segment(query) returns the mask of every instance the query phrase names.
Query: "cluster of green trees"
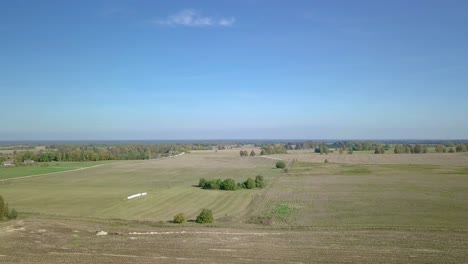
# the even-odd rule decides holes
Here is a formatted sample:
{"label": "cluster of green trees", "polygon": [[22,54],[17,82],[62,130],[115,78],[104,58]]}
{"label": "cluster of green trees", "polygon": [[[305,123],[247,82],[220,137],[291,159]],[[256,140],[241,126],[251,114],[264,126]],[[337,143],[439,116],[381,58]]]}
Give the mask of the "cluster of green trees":
{"label": "cluster of green trees", "polygon": [[405,144],[398,144],[394,146],[394,152],[395,154],[410,153],[420,154],[421,153],[427,153],[428,151],[428,147],[425,145],[415,144],[417,145]]}
{"label": "cluster of green trees", "polygon": [[328,154],[330,151],[328,147],[326,145],[322,144],[315,148],[315,153],[326,154]]}
{"label": "cluster of green trees", "polygon": [[380,146],[376,146],[374,152],[374,154],[384,154],[385,152],[385,148],[383,146],[379,145]]}
{"label": "cluster of green trees", "polygon": [[17,151],[12,154],[0,154],[0,162],[9,159],[14,159],[18,165],[25,160],[33,160],[37,162],[66,161],[89,161],[112,160],[138,160],[149,159],[173,155],[184,152],[189,152],[193,150],[209,150],[212,146],[197,144],[158,144],[154,145],[59,145],[47,146],[47,150],[43,151]]}
{"label": "cluster of green trees", "polygon": [[456,145],[456,152],[467,152],[468,150],[468,144],[458,144],[460,145]]}
{"label": "cluster of green trees", "polygon": [[435,151],[440,153],[444,153],[449,152],[449,153],[460,152],[467,152],[468,150],[468,144],[464,144],[450,145],[447,146],[447,145],[440,144],[435,147]]}
{"label": "cluster of green trees", "polygon": [[249,155],[249,152],[246,150],[241,150],[240,152],[240,156],[243,157],[245,156],[246,157],[250,155],[251,156],[256,156],[256,153],[253,149],[250,153]]}
{"label": "cluster of green trees", "polygon": [[18,215],[18,212],[13,208],[10,210],[7,202],[6,204],[2,196],[0,194],[0,221],[3,220],[4,217],[8,219],[16,219]]}
{"label": "cluster of green trees", "polygon": [[[214,221],[214,219],[212,211],[209,209],[202,209],[201,213],[198,215],[195,221],[195,222],[203,224],[206,223],[213,223]],[[185,214],[183,213],[178,213],[178,214],[174,216],[173,221],[175,223],[183,223],[187,221],[187,218]]]}
{"label": "cluster of green trees", "polygon": [[224,180],[218,179],[211,180],[207,181],[205,178],[200,178],[198,186],[203,189],[218,190],[229,190],[246,189],[263,188],[265,185],[263,176],[258,175],[254,178],[256,179],[248,178],[246,181],[237,183],[234,179],[229,178]]}
{"label": "cluster of green trees", "polygon": [[337,149],[349,150],[356,151],[370,151],[374,150],[374,152],[377,147],[379,147],[383,146],[385,150],[389,150],[390,149],[390,145],[389,144],[385,144],[385,145],[375,142],[365,141],[338,141],[331,144],[330,147]]}
{"label": "cluster of green trees", "polygon": [[261,150],[260,155],[264,155],[279,154],[286,154],[287,152],[287,148],[283,145],[263,145],[261,148]]}

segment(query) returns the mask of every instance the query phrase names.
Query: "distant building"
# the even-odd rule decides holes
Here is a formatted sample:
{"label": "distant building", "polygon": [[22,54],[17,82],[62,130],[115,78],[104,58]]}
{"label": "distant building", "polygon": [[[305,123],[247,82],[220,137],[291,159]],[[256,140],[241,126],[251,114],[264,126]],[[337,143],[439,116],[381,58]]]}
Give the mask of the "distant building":
{"label": "distant building", "polygon": [[3,164],[4,167],[11,167],[15,166],[15,161],[13,160],[6,160],[8,161],[4,161]]}
{"label": "distant building", "polygon": [[23,163],[24,164],[29,165],[34,163],[36,161],[29,159],[28,160],[24,160]]}

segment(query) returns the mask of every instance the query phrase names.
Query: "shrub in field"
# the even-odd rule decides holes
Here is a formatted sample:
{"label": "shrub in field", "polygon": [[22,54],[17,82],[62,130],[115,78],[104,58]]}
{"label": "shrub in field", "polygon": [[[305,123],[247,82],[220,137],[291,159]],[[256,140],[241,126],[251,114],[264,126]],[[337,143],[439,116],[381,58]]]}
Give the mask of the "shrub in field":
{"label": "shrub in field", "polygon": [[197,216],[196,221],[198,223],[202,223],[200,224],[207,223],[212,223],[214,220],[213,214],[211,210],[209,209],[203,209],[199,215]]}
{"label": "shrub in field", "polygon": [[248,156],[249,155],[247,150],[242,150],[241,149],[240,154],[241,157]]}
{"label": "shrub in field", "polygon": [[259,175],[258,174],[255,178],[255,184],[257,188],[263,188],[264,186],[264,180],[263,176]]}
{"label": "shrub in field", "polygon": [[10,210],[9,209],[8,203],[5,203],[3,198],[0,194],[0,219],[1,221],[4,217],[10,219],[16,219],[18,214],[16,210],[14,208]]}
{"label": "shrub in field", "polygon": [[328,159],[326,159],[325,158],[324,163],[329,163]]}
{"label": "shrub in field", "polygon": [[250,178],[248,178],[244,183],[247,189],[254,189],[256,187],[256,183],[254,179]]}
{"label": "shrub in field", "polygon": [[254,150],[253,149],[250,153],[250,156],[255,156],[256,154]]}
{"label": "shrub in field", "polygon": [[186,222],[186,217],[184,213],[180,213],[176,215],[175,214],[173,221],[175,223],[182,223]]}
{"label": "shrub in field", "polygon": [[199,181],[199,182],[198,186],[201,187],[203,187],[206,183],[207,181],[203,178],[202,177]]}
{"label": "shrub in field", "polygon": [[221,189],[224,190],[235,190],[237,186],[235,180],[231,179],[226,179],[222,182],[221,187]]}
{"label": "shrub in field", "polygon": [[282,169],[286,168],[286,163],[283,161],[278,161],[276,164],[276,168],[278,168]]}
{"label": "shrub in field", "polygon": [[8,214],[8,218],[11,219],[16,219],[18,215],[17,211],[13,208]]}

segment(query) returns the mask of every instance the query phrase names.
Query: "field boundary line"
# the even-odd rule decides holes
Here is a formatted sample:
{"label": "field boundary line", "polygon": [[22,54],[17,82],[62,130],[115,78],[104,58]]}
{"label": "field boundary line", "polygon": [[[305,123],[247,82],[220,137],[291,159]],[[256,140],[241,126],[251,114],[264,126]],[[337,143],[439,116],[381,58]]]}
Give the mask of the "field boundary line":
{"label": "field boundary line", "polygon": [[115,162],[111,163],[107,163],[95,165],[88,167],[84,167],[68,170],[56,172],[52,172],[48,173],[31,175],[18,177],[6,179],[1,179],[0,182],[8,181],[13,180],[23,179],[35,177],[51,175],[57,174],[74,171],[83,170],[97,167],[105,165],[109,165],[114,164],[123,163],[125,162]]}
{"label": "field boundary line", "polygon": [[[105,165],[130,163],[129,162],[125,162],[119,161],[121,162],[116,162],[99,164],[88,167],[84,167],[68,170],[61,171],[57,172],[53,172],[41,174],[37,174],[25,176],[18,177],[6,179],[0,179],[0,183],[5,181],[23,179],[42,176],[49,175],[51,175],[68,172],[81,170],[93,168]],[[165,158],[172,158],[181,156],[185,154],[185,152],[182,153],[177,155],[156,159],[152,159],[155,160],[161,160]],[[148,160],[137,160],[143,162]],[[151,158],[150,160],[147,161],[151,161]],[[134,161],[136,160],[131,160]]]}

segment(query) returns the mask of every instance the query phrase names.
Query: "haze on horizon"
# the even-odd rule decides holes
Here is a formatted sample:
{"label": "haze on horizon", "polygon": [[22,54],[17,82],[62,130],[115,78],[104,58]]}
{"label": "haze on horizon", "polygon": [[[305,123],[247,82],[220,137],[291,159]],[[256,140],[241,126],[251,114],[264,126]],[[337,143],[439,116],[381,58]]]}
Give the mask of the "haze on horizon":
{"label": "haze on horizon", "polygon": [[3,113],[0,128],[0,140],[184,139],[468,139],[468,49],[468,1],[294,1],[294,5],[283,1],[46,1],[8,1],[0,1],[0,100]]}

